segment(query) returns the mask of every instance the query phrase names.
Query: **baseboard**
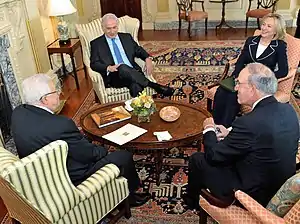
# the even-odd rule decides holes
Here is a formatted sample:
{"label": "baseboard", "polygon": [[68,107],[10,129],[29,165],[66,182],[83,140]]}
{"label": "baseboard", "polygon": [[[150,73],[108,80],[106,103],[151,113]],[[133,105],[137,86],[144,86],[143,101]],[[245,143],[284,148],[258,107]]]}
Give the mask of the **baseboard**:
{"label": "baseboard", "polygon": [[[179,25],[179,21],[173,21],[169,22],[155,22],[154,25],[154,30],[169,30],[178,29]],[[228,20],[227,23],[232,26],[236,28],[245,28],[245,20]],[[191,29],[203,29],[205,26],[204,20],[202,21],[196,21],[191,23]],[[217,25],[221,22],[216,20],[212,20],[207,22],[208,29],[215,29],[216,25]],[[249,20],[248,25],[249,28],[257,28],[257,21],[255,20]],[[286,27],[293,27],[293,19],[289,19],[287,20],[286,21]],[[182,21],[182,29],[188,29],[188,22],[184,21]]]}

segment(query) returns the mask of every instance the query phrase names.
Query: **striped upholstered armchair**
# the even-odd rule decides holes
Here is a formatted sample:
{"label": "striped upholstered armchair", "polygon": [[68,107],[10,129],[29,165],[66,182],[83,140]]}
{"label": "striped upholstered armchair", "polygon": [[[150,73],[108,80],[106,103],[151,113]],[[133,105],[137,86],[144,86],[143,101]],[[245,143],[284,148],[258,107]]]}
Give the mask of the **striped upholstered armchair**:
{"label": "striped upholstered armchair", "polygon": [[[130,99],[131,97],[128,88],[105,88],[105,86],[101,75],[90,68],[90,42],[94,39],[102,35],[103,33],[101,26],[101,19],[97,19],[87,24],[76,24],[76,29],[79,35],[83,50],[83,61],[87,68],[88,73],[93,83],[93,88],[98,98],[102,104],[117,101]],[[138,43],[138,33],[140,22],[138,19],[127,16],[122,17],[118,18],[119,24],[119,32],[130,33],[135,41]],[[136,58],[136,63],[145,71],[145,62],[140,59]],[[149,96],[155,93],[153,89],[147,87],[146,91]],[[152,75],[144,74],[151,82],[156,82]]]}
{"label": "striped upholstered armchair", "polygon": [[0,148],[0,196],[3,200],[7,208],[9,215],[12,220],[16,220],[24,224],[43,223],[57,223],[61,224],[66,223],[74,224],[78,223],[96,223],[100,220],[120,203],[124,203],[124,208],[119,214],[118,218],[124,214],[128,219],[130,216],[130,210],[127,198],[129,194],[127,181],[124,177],[119,177],[120,171],[115,165],[109,164],[95,172],[92,176],[76,187],[71,182],[66,167],[66,163],[68,147],[66,142],[60,140],[53,142],[32,154],[22,159],[19,159],[7,150]]}

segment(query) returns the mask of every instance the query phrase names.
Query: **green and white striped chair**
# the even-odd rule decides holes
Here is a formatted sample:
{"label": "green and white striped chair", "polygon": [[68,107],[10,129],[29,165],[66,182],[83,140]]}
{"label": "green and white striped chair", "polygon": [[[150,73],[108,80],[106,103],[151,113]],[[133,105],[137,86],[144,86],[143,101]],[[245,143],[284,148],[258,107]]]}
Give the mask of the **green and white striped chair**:
{"label": "green and white striped chair", "polygon": [[[103,35],[103,31],[101,27],[101,18],[86,24],[75,24],[76,29],[79,35],[82,47],[83,53],[83,61],[87,68],[88,73],[91,79],[93,84],[93,88],[101,104],[118,101],[130,99],[131,97],[128,88],[105,88],[105,86],[101,75],[90,68],[90,42],[100,36]],[[138,19],[127,16],[122,17],[118,18],[119,24],[119,32],[130,33],[135,41],[138,43],[138,33],[140,22]],[[145,62],[138,58],[134,59],[138,65],[145,70]],[[155,92],[152,88],[146,87],[146,91],[149,96],[155,93]],[[145,73],[145,75],[151,82],[156,82],[153,76],[150,73],[149,75]]]}
{"label": "green and white striped chair", "polygon": [[18,158],[8,151],[0,147],[0,196],[4,202],[11,218],[25,224],[51,223],[90,224],[97,223],[118,205],[123,202],[124,207],[112,221],[115,221],[123,215],[128,219],[131,215],[128,200],[129,193],[127,179],[119,176],[120,172],[116,165],[109,164],[100,169],[82,183],[76,187],[71,182],[66,167],[68,147],[66,142],[59,140],[53,142],[32,154],[22,159]]}

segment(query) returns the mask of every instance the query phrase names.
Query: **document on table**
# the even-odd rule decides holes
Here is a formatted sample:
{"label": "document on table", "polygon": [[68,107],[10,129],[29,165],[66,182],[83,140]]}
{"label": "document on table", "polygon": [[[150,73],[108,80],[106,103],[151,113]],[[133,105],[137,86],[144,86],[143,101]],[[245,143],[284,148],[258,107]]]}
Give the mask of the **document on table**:
{"label": "document on table", "polygon": [[131,124],[129,123],[118,129],[110,133],[103,136],[101,137],[115,143],[119,145],[122,145],[138,137],[147,132],[147,130]]}

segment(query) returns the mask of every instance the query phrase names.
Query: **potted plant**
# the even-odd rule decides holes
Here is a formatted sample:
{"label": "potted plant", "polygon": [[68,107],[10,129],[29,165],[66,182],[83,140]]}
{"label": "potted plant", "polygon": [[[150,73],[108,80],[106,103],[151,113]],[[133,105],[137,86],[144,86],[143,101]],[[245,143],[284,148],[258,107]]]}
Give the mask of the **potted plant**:
{"label": "potted plant", "polygon": [[140,123],[143,122],[150,122],[150,117],[156,110],[156,106],[152,97],[147,95],[145,89],[143,92],[139,94],[139,96],[133,99],[131,103],[131,107],[133,108],[133,114],[137,115],[139,124]]}

